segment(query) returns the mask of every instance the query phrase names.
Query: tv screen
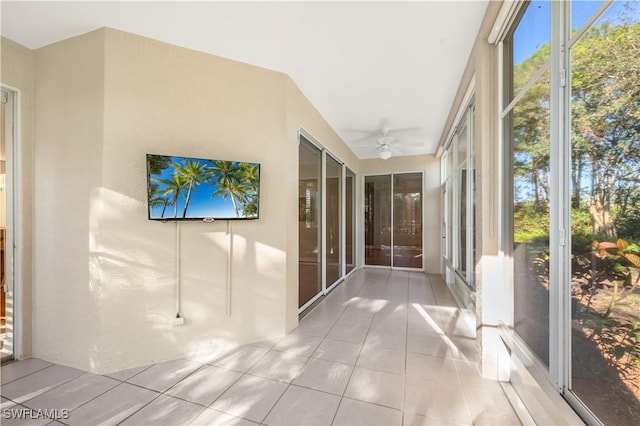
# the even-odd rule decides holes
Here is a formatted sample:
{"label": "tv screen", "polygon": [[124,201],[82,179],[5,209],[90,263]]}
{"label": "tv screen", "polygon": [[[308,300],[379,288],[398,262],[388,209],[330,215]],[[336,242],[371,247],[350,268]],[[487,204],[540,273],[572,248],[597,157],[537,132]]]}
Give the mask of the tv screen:
{"label": "tv screen", "polygon": [[162,221],[177,220],[236,220],[257,219],[259,214],[260,164],[255,163],[147,154],[148,200],[148,209],[149,219]]}

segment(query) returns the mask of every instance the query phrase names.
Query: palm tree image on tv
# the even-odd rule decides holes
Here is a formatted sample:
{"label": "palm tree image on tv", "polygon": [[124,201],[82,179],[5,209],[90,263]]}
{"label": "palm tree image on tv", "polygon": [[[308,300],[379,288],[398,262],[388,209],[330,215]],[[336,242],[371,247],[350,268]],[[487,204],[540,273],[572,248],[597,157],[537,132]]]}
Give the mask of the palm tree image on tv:
{"label": "palm tree image on tv", "polygon": [[259,177],[260,167],[257,163],[177,157],[147,154],[148,185],[148,198],[149,218],[153,220],[254,219],[258,218],[259,204]]}

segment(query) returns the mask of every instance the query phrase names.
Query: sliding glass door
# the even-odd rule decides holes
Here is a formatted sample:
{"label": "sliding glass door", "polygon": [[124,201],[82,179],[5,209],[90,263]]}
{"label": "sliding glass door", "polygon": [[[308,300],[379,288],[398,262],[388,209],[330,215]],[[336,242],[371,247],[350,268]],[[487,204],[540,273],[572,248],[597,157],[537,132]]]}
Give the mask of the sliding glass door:
{"label": "sliding glass door", "polygon": [[380,176],[366,176],[364,185],[365,201],[365,265],[386,266],[391,266],[391,175],[384,175]]}
{"label": "sliding glass door", "polygon": [[326,155],[326,177],[325,181],[326,195],[325,202],[326,210],[326,279],[327,287],[329,287],[339,280],[342,276],[342,240],[341,236],[342,232],[341,220],[342,202],[341,198],[342,190],[342,165],[335,159],[331,155]]}
{"label": "sliding glass door", "polygon": [[365,176],[365,265],[372,266],[384,266],[398,268],[410,268],[423,269],[422,201],[423,197],[422,172],[369,176]]}
{"label": "sliding glass door", "polygon": [[571,6],[572,30],[581,34],[570,48],[571,90],[571,114],[570,145],[571,181],[570,202],[572,239],[571,250],[571,287],[567,291],[571,297],[571,376],[570,389],[604,424],[638,424],[640,420],[640,105],[640,2],[616,1],[598,18],[589,24],[589,18],[596,10],[598,5],[575,1]]}
{"label": "sliding glass door", "polygon": [[399,267],[416,268],[421,269],[423,264],[422,203],[422,173],[393,174],[393,267]]}
{"label": "sliding glass door", "polygon": [[356,175],[323,147],[319,142],[301,130],[299,141],[299,192],[298,196],[299,220],[299,311],[303,311],[341,282],[344,277],[355,268],[356,260],[355,240],[355,223]]}
{"label": "sliding glass door", "polygon": [[322,168],[322,151],[309,141],[301,137],[299,148],[299,307],[304,305],[322,292],[322,221],[321,212]]}
{"label": "sliding glass door", "polygon": [[[588,424],[637,424],[640,417],[640,199],[640,2],[615,0],[603,2],[572,1],[560,2],[535,1],[523,2],[501,45],[504,65],[502,111],[509,181],[505,191],[510,198],[505,249],[513,258],[513,319],[514,339],[525,354],[543,373],[540,378],[541,383],[552,383]],[[528,387],[520,394],[526,398],[530,393]]]}
{"label": "sliding glass door", "polygon": [[354,212],[355,212],[356,177],[354,172],[345,167],[346,172],[345,175],[345,256],[345,264],[346,262],[345,274],[349,273],[355,268],[356,248],[355,244],[356,240],[355,233],[356,229]]}

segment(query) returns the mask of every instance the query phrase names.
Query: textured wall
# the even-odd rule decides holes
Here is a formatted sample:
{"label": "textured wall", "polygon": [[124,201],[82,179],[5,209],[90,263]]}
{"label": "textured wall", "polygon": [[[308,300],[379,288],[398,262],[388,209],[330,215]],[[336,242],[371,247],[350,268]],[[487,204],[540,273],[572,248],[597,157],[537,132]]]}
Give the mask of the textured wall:
{"label": "textured wall", "polygon": [[[37,237],[36,356],[100,373],[185,356],[212,355],[234,344],[253,342],[280,336],[297,325],[298,242],[297,215],[297,131],[302,125],[354,170],[359,168],[355,157],[286,75],[114,30],[103,29],[36,50],[37,149]],[[149,153],[257,162],[261,164],[260,220],[231,222],[231,235],[225,222],[180,224],[181,313],[186,319],[184,326],[171,326],[176,309],[177,224],[147,221],[145,154]],[[230,273],[226,265],[230,246],[232,259]],[[227,293],[227,274],[231,274],[231,293]],[[67,330],[63,338],[53,331]]]}

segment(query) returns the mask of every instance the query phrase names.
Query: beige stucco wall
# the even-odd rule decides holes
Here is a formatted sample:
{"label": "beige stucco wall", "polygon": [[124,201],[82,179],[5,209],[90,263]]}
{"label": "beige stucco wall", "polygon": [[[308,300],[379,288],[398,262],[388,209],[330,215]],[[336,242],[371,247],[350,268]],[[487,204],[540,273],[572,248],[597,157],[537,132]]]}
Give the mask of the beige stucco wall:
{"label": "beige stucco wall", "polygon": [[[376,159],[360,160],[360,173],[364,175],[373,174],[411,172],[423,171],[424,175],[424,195],[423,199],[424,213],[423,233],[425,272],[430,273],[440,273],[440,242],[441,222],[440,161],[433,156],[427,155],[419,156],[402,156],[392,157],[388,160]],[[363,204],[364,200],[360,199],[359,205]]]}
{"label": "beige stucco wall", "polygon": [[[36,271],[34,319],[35,356],[99,373],[185,356],[213,355],[234,345],[282,336],[297,326],[298,276],[298,236],[297,221],[298,163],[297,131],[303,126],[351,169],[358,172],[358,160],[286,75],[110,29],[102,29],[36,50],[36,184]],[[260,220],[231,222],[229,235],[227,223],[180,223],[181,312],[186,324],[177,327],[170,324],[176,313],[177,223],[151,222],[147,218],[145,153],[257,162],[261,164]],[[231,292],[227,293],[227,256],[231,247]]]}
{"label": "beige stucco wall", "polygon": [[100,363],[100,321],[99,288],[95,285],[99,266],[93,261],[92,252],[95,241],[91,239],[92,211],[92,196],[102,180],[102,154],[104,95],[104,43],[102,32],[94,32],[34,51],[35,67],[35,123],[34,166],[35,174],[34,245],[35,269],[34,284],[33,333],[34,355],[52,361],[88,370],[97,370]]}
{"label": "beige stucco wall", "polygon": [[[196,353],[211,353],[230,344],[252,342],[282,335],[285,331],[284,317],[288,277],[285,267],[287,256],[287,218],[282,209],[290,195],[282,184],[291,181],[291,171],[282,165],[296,145],[285,138],[283,109],[286,75],[113,30],[105,30],[105,123],[102,186],[95,190],[94,228],[90,232],[96,236],[95,260],[100,266],[99,282],[103,333],[103,371],[144,363],[160,357],[169,359]],[[231,222],[231,237],[227,233],[227,223],[160,223],[147,220],[145,153],[257,162],[261,164],[260,220]],[[186,319],[185,326],[175,327],[169,323],[176,313],[175,303],[176,239],[177,226],[181,226],[181,313]],[[231,304],[227,307],[227,255],[232,237]]]}
{"label": "beige stucco wall", "polygon": [[0,83],[18,91],[19,100],[18,145],[19,164],[15,167],[18,174],[18,203],[17,208],[19,223],[19,238],[16,242],[20,263],[18,274],[21,280],[18,284],[21,292],[20,299],[21,303],[17,308],[17,313],[20,317],[20,327],[17,332],[22,345],[18,348],[19,352],[15,354],[18,359],[32,355],[32,316],[33,248],[33,163],[34,150],[33,146],[34,98],[34,68],[32,51],[12,41],[2,37],[0,43]]}

